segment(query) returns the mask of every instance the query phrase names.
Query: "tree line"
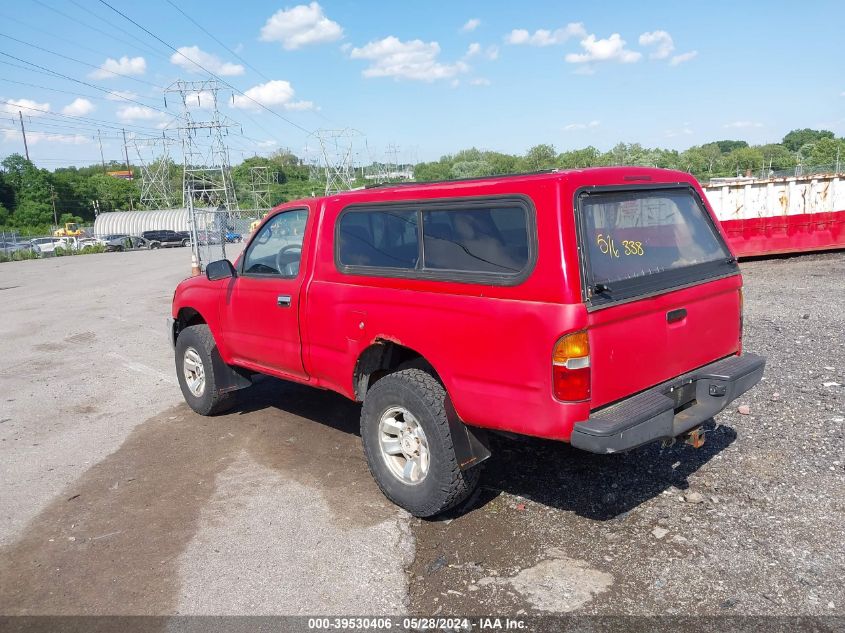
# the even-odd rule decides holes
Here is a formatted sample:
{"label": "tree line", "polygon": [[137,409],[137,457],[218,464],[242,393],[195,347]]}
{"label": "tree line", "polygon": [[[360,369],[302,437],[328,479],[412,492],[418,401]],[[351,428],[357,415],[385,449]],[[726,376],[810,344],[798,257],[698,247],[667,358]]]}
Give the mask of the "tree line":
{"label": "tree line", "polygon": [[438,161],[417,164],[414,170],[416,180],[428,181],[536,171],[555,168],[562,169],[620,165],[636,165],[675,169],[691,173],[700,180],[706,181],[714,177],[744,175],[749,172],[755,176],[794,171],[798,165],[819,166],[834,169],[838,161],[845,165],[845,138],[836,138],[833,132],[826,130],[799,129],[791,131],[778,143],[752,146],[742,140],[722,140],[692,147],[682,151],[657,148],[647,148],[637,143],[620,143],[604,153],[593,146],[558,153],[553,145],[542,144],[532,147],[522,156],[472,148],[441,157]]}
{"label": "tree line", "polygon": [[[834,167],[838,162],[845,163],[845,140],[826,130],[800,129],[791,131],[778,143],[752,146],[742,140],[723,140],[700,145],[681,151],[621,143],[604,153],[593,146],[559,153],[549,144],[536,145],[520,155],[471,148],[414,166],[415,180],[422,181],[467,178],[559,168],[577,168],[612,165],[645,165],[686,171],[705,181],[712,177],[740,175],[750,172],[755,175],[794,170],[798,165]],[[142,209],[137,168],[116,162],[96,166],[58,168],[52,171],[38,167],[18,154],[11,154],[0,163],[0,230],[17,232],[25,235],[46,234],[56,225],[72,222],[92,224],[96,212]],[[322,193],[323,183],[319,180],[310,180],[311,168],[290,151],[281,150],[268,157],[251,157],[232,168],[232,179],[241,208],[253,208],[252,167],[267,167],[271,178],[269,196],[271,205]],[[170,161],[164,166],[172,194],[165,207],[181,207],[182,167]],[[135,180],[111,177],[107,172],[133,169]],[[356,186],[367,184],[358,172]]]}

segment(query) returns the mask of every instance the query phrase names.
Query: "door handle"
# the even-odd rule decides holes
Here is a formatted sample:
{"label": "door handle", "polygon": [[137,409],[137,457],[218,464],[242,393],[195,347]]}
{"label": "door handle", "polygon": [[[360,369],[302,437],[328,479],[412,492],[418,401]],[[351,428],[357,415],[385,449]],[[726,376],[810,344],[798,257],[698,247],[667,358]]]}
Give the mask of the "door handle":
{"label": "door handle", "polygon": [[682,320],[687,317],[687,312],[685,308],[680,308],[667,312],[667,322],[670,323],[676,322]]}
{"label": "door handle", "polygon": [[279,295],[277,298],[277,307],[291,307],[291,295]]}

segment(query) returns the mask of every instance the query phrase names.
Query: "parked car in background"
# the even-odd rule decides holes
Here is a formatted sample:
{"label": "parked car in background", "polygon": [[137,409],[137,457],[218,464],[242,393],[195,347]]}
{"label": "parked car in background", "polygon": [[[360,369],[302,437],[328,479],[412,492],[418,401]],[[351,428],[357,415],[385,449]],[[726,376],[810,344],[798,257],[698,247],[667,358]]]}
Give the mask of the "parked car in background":
{"label": "parked car in background", "polygon": [[[170,326],[179,383],[188,406],[207,416],[233,405],[232,392],[250,385],[254,374],[261,373],[334,391],[361,403],[361,438],[370,470],[385,496],[418,517],[432,516],[464,501],[479,482],[479,464],[490,456],[489,430],[569,442],[576,448],[602,455],[628,451],[652,442],[678,438],[697,448],[704,444],[702,425],[762,379],[765,360],[743,349],[742,275],[722,230],[695,179],[685,172],[637,167],[614,167],[389,187],[290,202],[271,210],[234,264],[225,259],[207,264],[206,274],[182,281],[174,294]],[[642,451],[637,458],[648,461],[655,453]]]}
{"label": "parked car in background", "polygon": [[37,252],[38,249],[29,241],[11,241],[7,240],[5,241],[0,241],[0,252],[9,255],[16,252],[25,251],[33,251]]}
{"label": "parked car in background", "polygon": [[43,255],[49,256],[54,254],[57,248],[61,248],[66,249],[75,247],[76,242],[75,238],[69,237],[47,237],[43,238],[36,238],[31,241],[32,245],[38,248],[38,252]]}
{"label": "parked car in background", "polygon": [[228,243],[239,243],[244,240],[242,234],[237,232],[232,229],[228,229],[225,234],[225,241]]}
{"label": "parked car in background", "polygon": [[160,248],[161,244],[159,242],[146,239],[138,236],[118,235],[113,235],[102,238],[105,244],[107,252],[120,252],[134,250],[147,250]]}
{"label": "parked car in background", "polygon": [[189,246],[190,242],[190,234],[185,231],[161,230],[152,230],[141,233],[141,237],[151,242],[157,242],[163,247]]}
{"label": "parked car in background", "polygon": [[221,230],[204,230],[202,231],[197,231],[197,239],[200,244],[208,244],[217,245],[223,243],[225,236]]}

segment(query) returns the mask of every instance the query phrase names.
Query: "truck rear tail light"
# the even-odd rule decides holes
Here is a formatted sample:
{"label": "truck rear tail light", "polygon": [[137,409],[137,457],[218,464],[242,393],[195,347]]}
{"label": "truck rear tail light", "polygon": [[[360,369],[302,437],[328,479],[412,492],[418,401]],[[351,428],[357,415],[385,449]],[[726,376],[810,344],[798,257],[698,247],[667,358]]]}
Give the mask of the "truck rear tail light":
{"label": "truck rear tail light", "polygon": [[590,399],[591,380],[589,346],[587,331],[580,331],[565,336],[558,340],[555,346],[553,354],[553,384],[554,394],[559,400],[572,402]]}
{"label": "truck rear tail light", "polygon": [[739,335],[738,350],[738,354],[742,353],[743,334],[744,326],[744,297],[742,287],[739,290]]}

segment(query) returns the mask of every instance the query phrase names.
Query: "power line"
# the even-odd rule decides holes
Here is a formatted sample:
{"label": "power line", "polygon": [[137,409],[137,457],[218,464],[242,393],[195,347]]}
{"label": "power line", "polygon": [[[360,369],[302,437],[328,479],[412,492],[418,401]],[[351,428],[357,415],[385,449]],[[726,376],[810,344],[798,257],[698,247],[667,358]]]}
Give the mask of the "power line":
{"label": "power line", "polygon": [[[91,68],[102,70],[100,66],[88,63],[66,55],[51,50],[32,43],[25,41],[0,32],[0,36],[16,42],[36,49]],[[104,71],[116,76],[122,77],[128,79],[158,88],[163,90],[163,88],[151,82],[135,77],[114,71]]]}
{"label": "power line", "polygon": [[[230,48],[213,34],[206,29],[187,13],[183,10],[171,0],[166,0],[170,5],[186,18],[199,29],[229,53],[255,72],[266,81],[272,81],[270,78],[240,55]],[[324,120],[329,121],[331,120],[318,111],[312,111],[312,113]]]}
{"label": "power line", "polygon": [[[52,87],[0,77],[0,81],[30,87],[66,94],[77,97],[81,97],[89,99],[94,99],[104,101],[110,101],[114,102],[116,100],[98,95],[85,94],[73,91],[64,90]],[[0,63],[7,64],[20,68],[25,68],[25,67],[8,63],[0,59]]]}
{"label": "power line", "polygon": [[246,93],[234,86],[183,53],[119,10],[105,0],[99,0],[99,2],[127,20],[165,46],[189,61],[209,75],[266,111],[307,134],[311,134],[311,132],[302,126],[290,120],[248,95]]}
{"label": "power line", "polygon": [[[75,120],[86,121],[91,121],[96,123],[102,127],[109,127],[114,129],[121,130],[123,126],[113,124],[103,120],[90,117],[81,117],[64,114],[30,106],[23,105],[12,101],[4,100],[0,100],[0,103],[15,108],[22,108],[26,110],[31,110],[42,114],[33,116],[46,116],[66,118]],[[157,128],[126,123],[124,127],[132,127],[144,130],[152,130],[161,131]]]}
{"label": "power line", "polygon": [[166,0],[169,4],[192,23],[199,29],[232,55],[246,65],[260,76],[267,81],[271,80],[261,71],[255,67],[237,53],[231,49],[214,35],[207,30],[171,0]]}
{"label": "power line", "polygon": [[40,26],[36,26],[4,13],[0,13],[0,19],[16,23],[35,32],[40,36],[45,36],[51,41],[60,41],[69,44],[74,49],[86,50],[99,56],[108,57],[112,54],[92,48],[56,34],[45,30]]}
{"label": "power line", "polygon": [[[79,24],[89,29],[104,35],[125,45],[125,40],[113,34],[99,28],[91,25],[81,20],[48,5],[40,0],[32,0],[36,3],[50,11]],[[167,58],[166,55],[152,48],[134,36],[125,31],[123,32],[140,42],[142,47],[153,54]],[[114,29],[123,30],[115,25],[111,25]],[[99,18],[109,24],[111,24],[102,18]]]}
{"label": "power line", "polygon": [[150,109],[156,110],[172,117],[171,113],[154,106],[151,106],[121,94],[81,80],[71,77],[50,69],[28,61],[7,53],[0,51],[0,54],[15,60],[42,70],[69,81],[75,82],[105,93]]}

